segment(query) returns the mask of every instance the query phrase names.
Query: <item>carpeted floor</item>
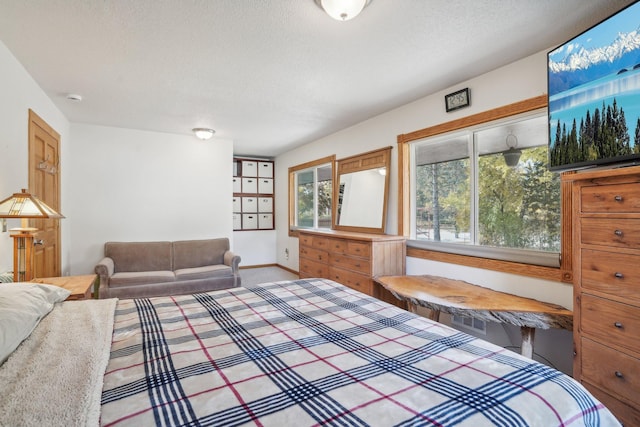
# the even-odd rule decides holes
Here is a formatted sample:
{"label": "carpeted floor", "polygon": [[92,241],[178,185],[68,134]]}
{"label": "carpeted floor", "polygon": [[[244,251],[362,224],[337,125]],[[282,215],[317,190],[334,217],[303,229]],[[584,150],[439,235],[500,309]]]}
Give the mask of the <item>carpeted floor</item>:
{"label": "carpeted floor", "polygon": [[272,267],[250,268],[240,270],[240,274],[242,282],[242,286],[248,287],[267,282],[272,282],[286,280],[293,280],[298,279],[297,275],[290,272],[279,267],[273,266]]}

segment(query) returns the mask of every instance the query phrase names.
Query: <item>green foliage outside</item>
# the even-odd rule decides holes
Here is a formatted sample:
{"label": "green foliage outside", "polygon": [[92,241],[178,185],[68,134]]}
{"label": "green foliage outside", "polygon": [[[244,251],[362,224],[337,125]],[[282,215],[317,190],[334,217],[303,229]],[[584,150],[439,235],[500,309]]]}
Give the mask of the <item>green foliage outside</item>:
{"label": "green foliage outside", "polygon": [[[316,186],[314,184],[313,171],[308,171],[298,174],[297,201],[297,225],[301,227],[314,227],[314,194]],[[318,227],[323,228],[331,228],[331,207],[332,193],[331,180],[319,181],[317,185],[318,199]]]}
{"label": "green foliage outside", "polygon": [[[518,166],[511,168],[506,165],[500,153],[482,156],[478,161],[478,231],[477,244],[486,246],[531,249],[556,252],[560,250],[560,189],[559,176],[547,170],[547,148],[542,146],[523,150]],[[471,243],[470,220],[471,199],[469,158],[417,167],[417,222],[417,238],[434,241],[444,241],[462,243]]]}

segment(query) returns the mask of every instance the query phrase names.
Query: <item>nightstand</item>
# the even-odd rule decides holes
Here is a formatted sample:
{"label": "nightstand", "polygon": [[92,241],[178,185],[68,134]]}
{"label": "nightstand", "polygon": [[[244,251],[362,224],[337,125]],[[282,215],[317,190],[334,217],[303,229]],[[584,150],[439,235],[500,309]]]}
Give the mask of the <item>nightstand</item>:
{"label": "nightstand", "polygon": [[71,293],[67,300],[76,300],[91,299],[95,282],[97,279],[97,275],[92,274],[90,275],[70,276],[43,278],[38,278],[31,280],[32,282],[55,285],[71,291]]}

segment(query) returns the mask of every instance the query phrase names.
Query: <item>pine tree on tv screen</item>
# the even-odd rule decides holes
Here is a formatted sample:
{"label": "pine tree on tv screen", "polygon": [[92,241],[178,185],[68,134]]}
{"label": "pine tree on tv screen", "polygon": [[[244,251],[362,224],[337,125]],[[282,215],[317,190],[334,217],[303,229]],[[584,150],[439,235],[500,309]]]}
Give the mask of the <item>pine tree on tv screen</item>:
{"label": "pine tree on tv screen", "polygon": [[636,3],[588,30],[582,34],[548,53],[549,137],[549,154],[550,168],[556,170],[622,161],[640,157],[640,3]]}

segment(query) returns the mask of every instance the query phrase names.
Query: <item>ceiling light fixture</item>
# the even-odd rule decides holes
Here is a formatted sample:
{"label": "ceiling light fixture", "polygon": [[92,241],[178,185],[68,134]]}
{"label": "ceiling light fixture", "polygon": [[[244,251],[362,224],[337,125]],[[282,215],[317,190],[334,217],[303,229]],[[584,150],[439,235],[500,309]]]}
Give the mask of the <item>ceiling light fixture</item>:
{"label": "ceiling light fixture", "polygon": [[317,5],[333,18],[340,21],[344,21],[351,20],[361,13],[361,12],[372,0],[314,0]]}
{"label": "ceiling light fixture", "polygon": [[73,94],[71,93],[66,95],[66,99],[70,101],[77,102],[83,101],[82,100],[82,96],[78,94]]}
{"label": "ceiling light fixture", "polygon": [[213,136],[215,132],[213,129],[207,128],[193,128],[192,130],[199,139],[203,140],[207,140],[211,138]]}

